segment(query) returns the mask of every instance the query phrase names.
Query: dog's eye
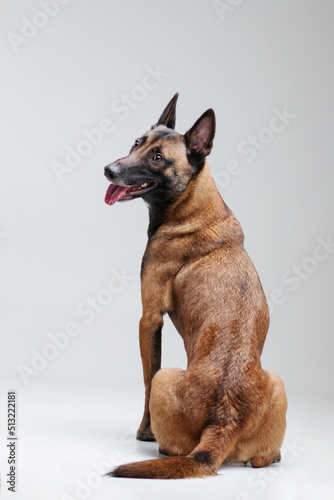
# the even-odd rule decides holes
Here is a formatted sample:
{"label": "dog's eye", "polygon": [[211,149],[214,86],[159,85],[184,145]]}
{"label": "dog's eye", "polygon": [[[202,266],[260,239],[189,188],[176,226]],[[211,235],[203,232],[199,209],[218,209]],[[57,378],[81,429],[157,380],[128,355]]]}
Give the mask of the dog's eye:
{"label": "dog's eye", "polygon": [[136,139],[132,147],[133,148],[135,148],[139,146],[140,142],[138,139]]}
{"label": "dog's eye", "polygon": [[152,158],[153,161],[157,163],[159,163],[163,161],[163,156],[160,154],[155,154]]}

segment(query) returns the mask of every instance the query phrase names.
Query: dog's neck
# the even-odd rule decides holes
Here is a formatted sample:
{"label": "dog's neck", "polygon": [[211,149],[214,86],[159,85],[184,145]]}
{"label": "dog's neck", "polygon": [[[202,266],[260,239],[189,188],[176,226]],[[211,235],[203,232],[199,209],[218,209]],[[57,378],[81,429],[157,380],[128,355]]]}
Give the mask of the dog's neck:
{"label": "dog's neck", "polygon": [[243,233],[239,224],[232,213],[223,200],[215,184],[206,161],[202,168],[189,182],[186,188],[176,200],[170,205],[161,210],[156,206],[150,208],[150,220],[148,232],[149,239],[151,239],[158,230],[159,234],[168,228],[168,234],[172,232],[176,235],[189,231],[201,230],[208,220],[214,218],[221,226],[226,219],[226,239],[232,239],[239,243],[243,242]]}
{"label": "dog's neck", "polygon": [[224,202],[215,184],[208,165],[205,161],[204,166],[203,166],[196,176],[191,179],[183,193],[180,195],[171,208],[168,218],[174,221],[178,219],[181,223],[183,219],[189,221],[189,218],[199,217],[203,220],[204,213],[208,210],[215,209],[217,217],[222,218],[226,218],[230,213],[230,211]]}

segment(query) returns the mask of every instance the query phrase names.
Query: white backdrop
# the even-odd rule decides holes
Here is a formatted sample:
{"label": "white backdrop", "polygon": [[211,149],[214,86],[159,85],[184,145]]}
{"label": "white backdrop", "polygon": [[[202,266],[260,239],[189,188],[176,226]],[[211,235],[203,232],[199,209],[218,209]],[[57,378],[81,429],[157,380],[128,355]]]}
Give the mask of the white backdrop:
{"label": "white backdrop", "polygon": [[[70,384],[82,382],[113,387],[126,385],[143,390],[138,341],[138,323],[141,312],[139,275],[141,258],[146,244],[147,209],[141,200],[109,207],[103,202],[108,183],[103,175],[103,166],[126,154],[134,139],[152,126],[175,91],[179,91],[176,131],[185,132],[208,107],[215,108],[218,130],[209,163],[223,197],[241,223],[246,236],[245,245],[256,266],[271,307],[271,325],[263,355],[263,366],[279,372],[290,396],[333,398],[333,281],[334,259],[333,196],[333,90],[334,86],[333,27],[334,4],[329,0],[264,0],[215,2],[196,0],[142,1],[72,0],[2,0],[0,22],[1,94],[0,265],[1,287],[1,327],[0,368],[4,390],[14,389],[24,396],[37,387],[46,395],[49,381]],[[182,342],[167,320],[163,338],[163,366],[186,366]],[[105,393],[112,398],[113,388]]]}

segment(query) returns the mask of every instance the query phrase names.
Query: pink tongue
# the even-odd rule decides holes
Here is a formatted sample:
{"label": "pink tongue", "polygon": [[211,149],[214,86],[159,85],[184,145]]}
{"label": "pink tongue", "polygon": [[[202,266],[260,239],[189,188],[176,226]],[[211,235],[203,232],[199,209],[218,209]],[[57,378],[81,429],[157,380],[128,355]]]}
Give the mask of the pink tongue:
{"label": "pink tongue", "polygon": [[109,205],[112,205],[121,199],[126,193],[130,188],[128,187],[118,186],[111,184],[108,188],[108,189],[105,196],[105,203]]}

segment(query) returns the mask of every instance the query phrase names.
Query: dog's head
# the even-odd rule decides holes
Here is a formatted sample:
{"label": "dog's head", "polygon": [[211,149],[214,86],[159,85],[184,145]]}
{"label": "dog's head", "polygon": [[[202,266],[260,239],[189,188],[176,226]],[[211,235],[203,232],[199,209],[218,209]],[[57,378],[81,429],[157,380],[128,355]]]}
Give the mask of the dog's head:
{"label": "dog's head", "polygon": [[196,122],[190,130],[183,135],[175,132],[175,111],[178,94],[175,94],[164,110],[157,123],[146,133],[136,140],[132,146],[128,155],[119,159],[105,167],[105,175],[111,183],[107,191],[105,201],[109,206],[119,201],[127,201],[141,196],[150,205],[171,203],[183,192],[191,178],[198,173],[205,163],[205,157],[211,152],[215,130],[215,117],[213,109],[208,109]]}

